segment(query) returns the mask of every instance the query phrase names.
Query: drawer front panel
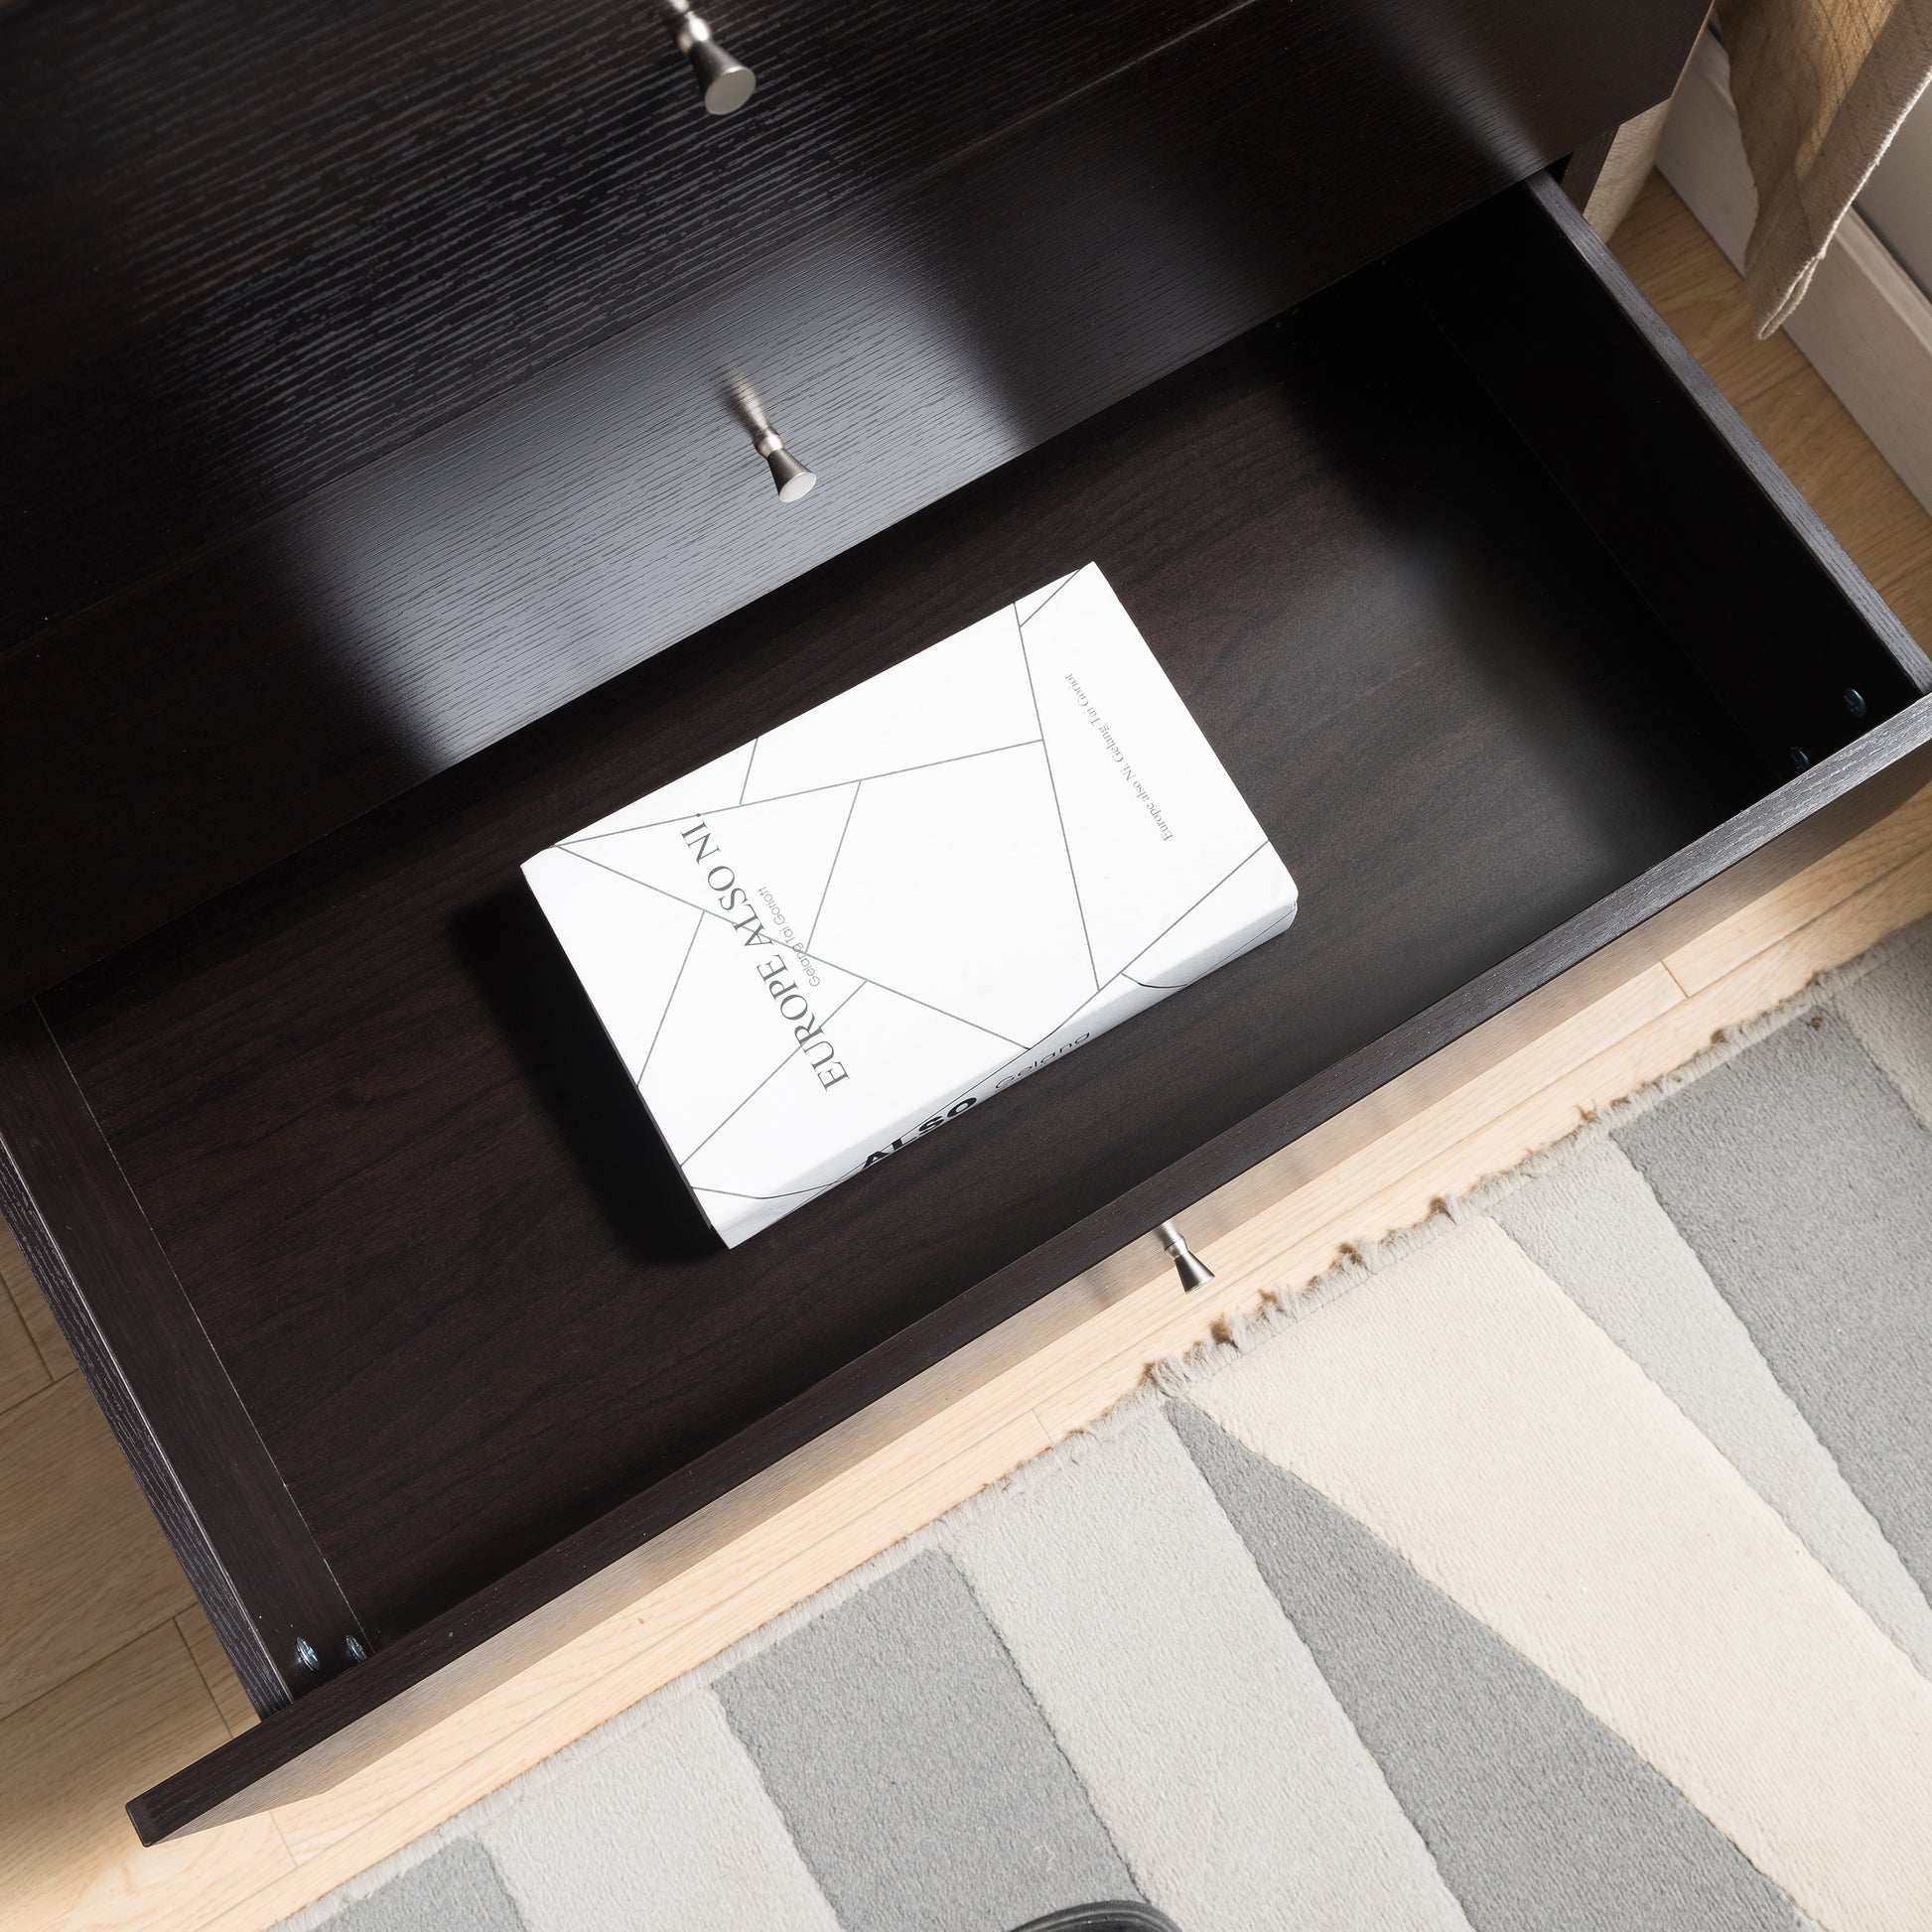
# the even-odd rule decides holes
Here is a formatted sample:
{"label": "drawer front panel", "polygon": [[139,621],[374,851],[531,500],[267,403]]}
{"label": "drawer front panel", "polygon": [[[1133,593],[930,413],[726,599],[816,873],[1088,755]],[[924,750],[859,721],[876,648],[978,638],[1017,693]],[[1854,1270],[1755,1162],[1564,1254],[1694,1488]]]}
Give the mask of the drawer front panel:
{"label": "drawer front panel", "polygon": [[[1409,0],[1381,7],[1307,7],[1252,3],[643,323],[468,417],[316,492],[252,537],[0,661],[0,763],[17,781],[5,894],[20,917],[0,959],[0,1003],[41,987],[991,469],[1646,104],[1665,89],[1695,26],[1695,0],[1650,0],[1611,19],[1586,8],[1520,9],[1510,0]],[[780,507],[728,397],[735,380],[753,384],[777,427],[825,479],[804,503]]]}
{"label": "drawer front panel", "polygon": [[11,280],[0,342],[0,526],[14,537],[0,582],[0,644],[155,570],[783,246],[811,227],[1024,119],[1226,9],[1231,0],[1067,0],[1036,7],[978,0],[723,0],[704,11],[761,83],[752,102],[728,118],[710,116],[651,0],[423,0],[349,8],[98,0],[0,15],[0,122],[11,167],[0,173],[0,246]]}

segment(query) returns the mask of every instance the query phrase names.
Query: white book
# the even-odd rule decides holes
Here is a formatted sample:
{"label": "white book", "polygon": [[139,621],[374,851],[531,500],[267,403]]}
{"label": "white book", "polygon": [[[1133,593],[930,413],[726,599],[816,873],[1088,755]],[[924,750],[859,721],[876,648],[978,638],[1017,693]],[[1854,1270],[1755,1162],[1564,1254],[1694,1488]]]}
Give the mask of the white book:
{"label": "white book", "polygon": [[1285,929],[1297,910],[1293,879],[1097,566],[1090,564],[534,856],[522,870],[706,1218],[730,1247],[1106,1031]]}

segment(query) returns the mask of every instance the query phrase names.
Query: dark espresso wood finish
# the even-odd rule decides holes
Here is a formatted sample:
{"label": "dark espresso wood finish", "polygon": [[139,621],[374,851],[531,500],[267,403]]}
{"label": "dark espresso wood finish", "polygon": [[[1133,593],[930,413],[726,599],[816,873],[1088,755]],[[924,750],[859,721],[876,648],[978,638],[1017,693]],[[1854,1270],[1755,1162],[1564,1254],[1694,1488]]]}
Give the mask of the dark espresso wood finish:
{"label": "dark espresso wood finish", "polygon": [[0,339],[0,527],[13,534],[0,584],[0,637],[9,641],[137,581],[796,240],[801,233],[1036,112],[1226,10],[1229,0],[1153,0],[1018,9],[976,0],[913,7],[882,0],[723,0],[717,30],[761,75],[755,103],[727,121],[709,116],[650,0],[415,0],[321,9],[291,1],[189,0],[161,11],[134,0],[79,0],[79,4],[12,9],[0,21],[0,118],[9,166],[0,180],[0,249],[12,278]]}
{"label": "dark espresso wood finish", "polygon": [[[129,1817],[149,1845],[324,1791],[635,1599],[644,1579],[635,1559],[710,1502],[764,1473],[878,1395],[953,1352],[963,1325],[989,1325],[1038,1295],[1035,1273],[1077,1268],[1084,1230],[1075,1230],[976,1289],[969,1304],[941,1311],[629,1504],[593,1523],[369,1662],[129,1803]],[[1201,1151],[1183,1173],[1166,1173],[1116,1204],[1124,1226],[1172,1213],[1174,1182],[1213,1189],[1186,1220],[1199,1241],[1238,1222],[1239,1163],[1302,1120],[1315,1119],[1309,1173],[1368,1142],[1377,1129],[1349,1112],[1372,1094],[1392,1119],[1429,1104],[1579,1010],[1643,962],[1656,959],[1863,830],[1932,780],[1932,706],[1922,701],[1532,947],[1287,1098],[1279,1109]]]}
{"label": "dark espresso wood finish", "polygon": [[[364,1644],[363,1633],[214,1354],[38,1010],[26,1005],[0,1018],[0,1203],[89,1383],[258,1712],[272,1711],[351,1661],[348,1643]],[[299,1659],[297,1645],[306,1638],[317,1655],[313,1665]]]}
{"label": "dark espresso wood finish", "polygon": [[[1647,557],[1643,594],[1676,635],[1688,639],[1701,670],[1775,770],[1799,770],[1859,737],[1862,724],[1845,699],[1874,681],[1880,689],[1932,690],[1925,655],[1840,547],[1799,551],[1783,539],[1795,523],[1816,522],[1800,491],[1751,435],[1680,340],[1617,269],[1609,250],[1554,183],[1540,179],[1519,196],[1504,196],[1402,252],[1402,271],[1447,335],[1612,553]],[[1706,461],[1659,466],[1654,453],[1668,408],[1644,380],[1659,362],[1700,405]],[[1564,231],[1572,247],[1546,263],[1536,244],[1551,221]],[[1812,648],[1821,633],[1835,638],[1827,653]]]}
{"label": "dark espresso wood finish", "polygon": [[[1612,557],[1588,533],[1391,273],[1375,270],[1130,404],[469,765],[351,843],[49,1002],[78,1080],[343,1587],[381,1640],[423,1623],[635,1488],[670,1472],[1544,933],[1744,807],[1765,787],[1755,760]],[[649,1128],[519,884],[526,854],[1092,557],[1102,565],[1304,888],[1294,941],[1232,966],[875,1173],[788,1217],[776,1239],[722,1253],[693,1223]]]}
{"label": "dark espresso wood finish", "polygon": [[[1737,683],[1760,613],[1746,596],[1686,635],[1670,621],[1710,533],[1695,522],[1615,523],[1574,470],[1548,364],[1481,348],[1528,303],[1550,338],[1608,345],[1583,378],[1616,387],[1630,477],[1681,473],[1690,499],[1718,501],[1760,457],[1733,415],[1653,337],[1635,293],[1542,185],[1467,215],[1469,273],[1454,230],[1345,283],[453,770],[49,997],[45,1012],[100,1132],[375,1652],[131,1807],[150,1839],[320,1788],[606,1611],[632,1553],[1035,1298],[1347,1110],[1483,1027],[1454,1073],[1653,955],[1889,804],[1927,771],[1932,673],[1801,502],[1764,489],[1757,566],[1810,602],[1788,665]],[[1091,557],[1103,565],[1303,886],[1293,930],[728,1254],[695,1227],[629,1090],[515,877],[526,853]],[[1786,779],[1777,744],[1834,744],[1852,675],[1867,707],[1857,739]]]}
{"label": "dark espresso wood finish", "polygon": [[[394,112],[450,115],[449,150],[426,140],[416,186],[400,149],[349,114],[322,147],[371,199],[357,207],[285,179],[298,163],[249,120],[277,159],[259,229],[213,220],[204,300],[110,340],[99,317],[36,335],[1,471],[25,495],[0,513],[29,600],[0,663],[0,782],[10,828],[0,892],[17,916],[0,942],[0,1005],[47,985],[1160,376],[1660,96],[1697,25],[1696,0],[1526,9],[1508,0],[1402,0],[1311,8],[1254,0],[1098,78],[1055,38],[1086,29],[1104,66],[1146,39],[1158,10],[1081,5],[1014,15],[918,7],[917,35],[966,36],[953,68],[922,42],[916,95],[957,145],[937,159],[919,120],[886,116],[882,147],[855,129],[884,77],[858,56],[825,134],[757,148],[788,182],[767,228],[757,168],[715,205],[692,183],[786,112],[787,52],[743,117],[690,131],[687,75],[661,72],[647,129],[600,106],[570,140],[529,134],[577,83],[533,56],[529,96],[507,81],[503,156],[478,132],[479,104],[522,41],[490,15],[478,69]],[[805,503],[780,510],[726,392],[742,376],[825,481]],[[390,30],[368,9],[345,32],[341,85],[352,93]],[[91,285],[69,278],[59,302],[10,310],[35,331]],[[161,259],[194,253],[178,212],[156,230]],[[26,9],[0,32],[56,31],[62,10]],[[801,3],[784,16],[794,49],[829,6]],[[608,35],[587,44],[601,86],[621,63]],[[1017,47],[1068,90],[1008,74]],[[854,30],[890,35],[904,16],[862,7]],[[49,200],[33,219],[51,223],[69,178],[48,160]],[[153,168],[156,196],[187,195],[182,165]],[[393,15],[408,54],[428,2]],[[852,159],[834,194],[826,154]],[[279,7],[259,32],[295,32]]]}

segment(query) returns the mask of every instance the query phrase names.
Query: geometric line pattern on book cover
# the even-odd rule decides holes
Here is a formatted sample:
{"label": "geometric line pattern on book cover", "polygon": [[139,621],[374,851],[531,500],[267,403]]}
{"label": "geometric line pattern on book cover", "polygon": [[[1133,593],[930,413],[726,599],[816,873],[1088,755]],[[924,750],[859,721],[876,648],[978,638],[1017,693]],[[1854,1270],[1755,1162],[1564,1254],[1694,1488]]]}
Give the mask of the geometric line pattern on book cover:
{"label": "geometric line pattern on book cover", "polygon": [[1221,963],[1230,963],[1244,952],[1251,950],[1292,923],[1296,915],[1292,910],[1281,914],[1251,934],[1243,934],[1240,943],[1230,948],[1222,961],[1213,962],[1179,980],[1164,981],[1141,980],[1124,972],[1120,978],[1145,990],[1166,993],[1183,990]]}
{"label": "geometric line pattern on book cover", "polygon": [[745,801],[759,801],[815,783],[844,782],[880,775],[890,767],[933,763],[956,755],[1014,743],[1036,733],[1009,621],[1000,612],[918,651],[761,736]]}
{"label": "geometric line pattern on book cover", "polygon": [[[775,941],[777,950],[812,960],[815,964],[859,980],[959,1024],[999,1039],[1021,1051],[1027,1050],[1027,1043],[1012,1038],[961,1015],[955,1014],[902,989],[871,979],[821,951]],[[562,846],[558,848],[627,884],[652,893],[683,909],[693,911],[724,926],[732,925],[730,917],[715,907],[700,906],[648,881],[638,879],[573,847]]]}
{"label": "geometric line pattern on book cover", "polygon": [[[1037,736],[1029,736],[1012,742],[932,759],[874,771],[761,797],[749,802],[760,806],[923,769],[989,756],[1038,741]],[[696,816],[718,817],[740,809],[747,802],[743,799],[711,807],[703,812],[683,812],[605,830],[574,834],[556,842],[560,848],[568,849],[637,832],[687,824]]]}
{"label": "geometric line pattern on book cover", "polygon": [[[813,948],[824,957],[1025,1047],[1050,1026],[1055,1011],[1093,989],[1091,961],[1078,915],[1077,893],[1055,825],[1051,778],[1042,745],[1033,744],[868,783],[855,805],[835,881],[825,896]],[[907,884],[926,878],[919,916],[907,917]],[[932,858],[936,827],[944,842],[943,863]]]}
{"label": "geometric line pattern on book cover", "polygon": [[[1221,761],[1177,699],[1173,685],[1150,652],[1115,653],[1107,640],[1132,626],[1101,573],[1091,565],[1072,575],[1016,625],[1054,781],[1055,801],[1090,948],[1093,986],[1103,988],[1200,896],[1199,879],[1232,869],[1264,836]],[[1133,837],[1126,821],[1143,815],[1154,839]],[[1187,800],[1179,827],[1169,815]]]}
{"label": "geometric line pattern on book cover", "polygon": [[[753,747],[741,747],[633,800],[571,835],[571,841],[609,836],[621,831],[641,829],[646,822],[675,822],[678,817],[723,806],[740,798],[749,776]],[[642,809],[651,809],[651,820],[632,822],[632,814]]]}
{"label": "geometric line pattern on book cover", "polygon": [[825,882],[813,909],[804,944],[807,951],[811,948],[838,866],[865,781],[861,779],[854,785],[853,794]]}
{"label": "geometric line pattern on book cover", "polygon": [[1178,991],[1243,952],[1252,949],[1295,918],[1294,900],[1280,910],[1282,892],[1292,884],[1272,846],[1264,841],[1148,944],[1129,965],[1143,967],[1142,973],[1124,972],[1123,977],[1150,990]]}
{"label": "geometric line pattern on book cover", "polygon": [[[1136,964],[1185,919],[1208,902],[1254,858],[1270,849],[1266,841],[1240,861],[1210,887],[1194,901],[1152,938],[1145,947],[1128,962],[1130,966]],[[1149,982],[1136,980],[1136,984],[1148,985]],[[1133,978],[1123,970],[1123,977]]]}
{"label": "geometric line pattern on book cover", "polygon": [[[779,1075],[795,1056],[788,1046],[782,1055],[763,1078],[759,1081],[707,1135],[687,1152],[678,1156],[680,1166],[687,1165],[750,1104]],[[822,1018],[822,1023],[828,1026],[843,1013],[870,984],[862,981]],[[730,1192],[735,1190],[713,1188],[712,1191]]]}
{"label": "geometric line pattern on book cover", "polygon": [[702,918],[693,923],[690,939],[686,946],[685,951],[643,1060],[634,1077],[633,1084],[641,1087],[658,1040],[662,1035],[664,1023],[671,1011],[702,927]]}
{"label": "geometric line pattern on book cover", "polygon": [[[1276,931],[1294,914],[1294,883],[1097,568],[1088,564],[803,714],[668,789],[715,797],[729,778],[738,802],[667,814],[650,794],[552,849],[699,917],[680,941],[675,974],[662,956],[636,1084],[708,1217],[733,1243],[864,1166],[925,1122],[986,1098]],[[765,1020],[763,997],[730,966],[749,921],[789,965],[787,1000],[830,1040],[834,1021],[843,1077],[826,1087],[785,1026]],[[716,900],[727,878],[741,889],[731,910]],[[693,849],[727,869],[693,868]]]}
{"label": "geometric line pattern on book cover", "polygon": [[[1052,796],[1068,877],[1079,917],[1094,993],[1100,990],[1100,978],[1081,895],[1078,875],[1067,834],[1064,813],[1060,805],[1058,787],[1053,775],[1053,760],[1039,717],[1037,689],[1026,650],[1026,626],[1017,604],[1013,609],[1013,618],[1023,659],[1027,664],[1028,684]],[[1034,616],[1042,613],[1070,580],[1069,576],[1035,607]]]}

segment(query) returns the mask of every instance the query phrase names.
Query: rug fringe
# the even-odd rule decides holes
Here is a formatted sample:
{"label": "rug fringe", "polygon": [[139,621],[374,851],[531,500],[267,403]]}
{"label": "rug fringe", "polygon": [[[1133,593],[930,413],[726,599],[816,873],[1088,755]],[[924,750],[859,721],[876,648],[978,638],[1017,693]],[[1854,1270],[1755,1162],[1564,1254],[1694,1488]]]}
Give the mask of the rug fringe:
{"label": "rug fringe", "polygon": [[1505,1171],[1488,1175],[1458,1193],[1447,1193],[1425,1217],[1378,1240],[1366,1239],[1344,1245],[1341,1258],[1301,1290],[1281,1283],[1265,1292],[1258,1306],[1229,1317],[1215,1336],[1150,1366],[1148,1381],[1165,1396],[1180,1398],[1264,1340],[1315,1312],[1353,1286],[1421,1249],[1451,1228],[1476,1217],[1529,1181],[1570,1162],[1768,1036],[1828,1006],[1839,994],[1931,932],[1930,918],[1880,940],[1856,959],[1815,975],[1802,989],[1760,1015],[1721,1030],[1709,1045],[1678,1067],[1604,1107],[1591,1111],[1580,1126]]}

